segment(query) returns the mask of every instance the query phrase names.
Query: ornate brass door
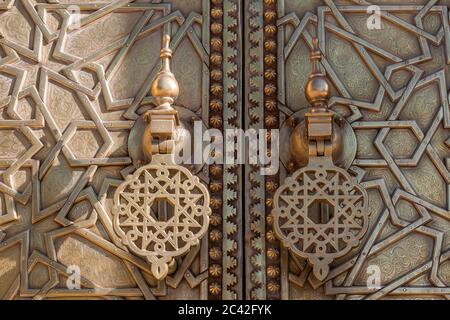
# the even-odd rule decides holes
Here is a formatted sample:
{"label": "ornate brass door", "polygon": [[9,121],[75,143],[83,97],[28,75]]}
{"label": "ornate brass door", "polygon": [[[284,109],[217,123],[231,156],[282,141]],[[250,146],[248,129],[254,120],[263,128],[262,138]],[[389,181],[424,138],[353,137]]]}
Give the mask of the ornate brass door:
{"label": "ornate brass door", "polygon": [[[449,129],[450,125],[449,96],[450,35],[448,1],[442,0],[229,0],[61,1],[7,0],[0,3],[0,298],[5,299],[401,299],[413,298],[442,299],[450,297]],[[300,197],[291,195],[294,181],[304,181],[310,169],[320,178],[325,154],[328,168],[345,178],[347,204],[355,195],[365,203],[352,206],[363,213],[367,221],[336,223],[338,234],[350,225],[363,230],[346,250],[325,259],[332,242],[321,248],[327,223],[341,215],[341,209],[354,218],[355,212],[346,208],[327,209],[329,196],[315,199],[303,217],[295,239],[312,232],[307,241],[315,245],[316,253],[292,245],[294,236],[284,234],[280,220]],[[226,135],[236,129],[254,130],[271,150],[279,150],[271,160],[279,163],[279,170],[262,174],[263,164],[198,163],[181,166],[171,163],[166,156],[172,152],[175,126],[180,125],[193,135],[197,123],[203,131],[213,129]],[[308,108],[323,98],[304,95],[311,75],[328,77],[330,96],[319,117]],[[335,144],[334,136],[323,128],[325,118],[331,130],[342,131],[343,156],[336,158],[333,145],[323,144],[323,134]],[[303,152],[302,130],[314,139],[314,153]],[[316,181],[317,188],[338,190],[336,184]],[[321,217],[308,217],[313,210]],[[310,55],[317,64],[311,69]],[[178,81],[179,93],[171,76]]]}
{"label": "ornate brass door", "polygon": [[[449,259],[448,144],[449,111],[448,90],[449,35],[448,1],[352,1],[313,1],[268,0],[264,1],[248,1],[249,18],[247,22],[249,49],[247,53],[248,82],[246,111],[249,127],[280,128],[280,155],[283,165],[278,175],[261,177],[251,168],[247,168],[246,177],[250,182],[245,215],[248,229],[246,293],[248,297],[260,299],[360,299],[449,298]],[[320,50],[323,55],[322,68],[329,78],[333,92],[328,104],[331,109],[344,117],[356,134],[357,153],[349,168],[368,193],[370,212],[369,228],[359,246],[331,263],[327,276],[319,281],[311,264],[280,244],[273,230],[274,220],[272,209],[276,190],[285,181],[293,165],[289,159],[288,134],[298,118],[302,118],[307,104],[304,91],[310,72],[309,56],[316,36],[319,41]],[[379,275],[379,283],[374,282]]]}

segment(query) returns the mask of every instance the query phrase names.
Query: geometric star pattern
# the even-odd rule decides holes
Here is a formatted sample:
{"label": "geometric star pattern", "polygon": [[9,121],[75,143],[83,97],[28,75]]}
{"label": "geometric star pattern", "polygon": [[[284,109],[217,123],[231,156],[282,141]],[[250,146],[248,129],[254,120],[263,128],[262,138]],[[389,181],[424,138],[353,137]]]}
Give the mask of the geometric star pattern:
{"label": "geometric star pattern", "polygon": [[[381,5],[382,30],[368,30],[365,25],[370,1],[351,1],[344,3],[326,0],[322,3],[311,1],[313,10],[284,13],[277,21],[282,33],[288,27],[293,28],[284,44],[278,44],[286,62],[279,65],[278,73],[289,77],[285,66],[298,52],[300,43],[311,49],[313,35],[317,34],[324,58],[321,63],[336,91],[330,102],[330,107],[346,115],[358,137],[358,153],[351,168],[364,188],[368,191],[371,208],[377,210],[372,214],[369,230],[362,243],[360,250],[351,252],[338,263],[333,264],[327,277],[319,281],[311,272],[311,268],[300,259],[293,257],[294,267],[290,268],[289,280],[292,285],[302,289],[306,297],[313,294],[315,298],[360,299],[406,298],[412,297],[450,298],[447,262],[450,254],[447,240],[450,220],[448,187],[450,182],[449,168],[450,108],[448,94],[448,65],[450,61],[448,6],[436,0],[423,1],[423,5],[415,6],[403,1]],[[367,269],[372,265],[381,266],[382,274],[381,287],[369,288],[366,283],[369,276]],[[289,86],[280,90],[280,110],[288,116],[298,109],[289,100]],[[338,64],[337,55],[345,52],[352,66],[352,74],[343,75],[350,67]],[[365,99],[356,94],[357,90],[370,93]],[[409,41],[416,41],[416,45],[399,48]],[[365,88],[356,82],[350,82],[352,78],[365,84]],[[400,44],[391,41],[393,33]],[[423,92],[427,93],[425,100],[419,98]],[[424,248],[423,255],[418,255],[419,248]],[[406,75],[402,80],[398,80],[401,72]],[[324,294],[317,292],[324,285]]]}
{"label": "geometric star pattern", "polygon": [[[276,192],[274,198],[274,228],[285,246],[290,248],[299,257],[306,258],[313,266],[314,275],[322,281],[329,273],[329,264],[335,259],[343,256],[357,245],[368,229],[368,202],[365,190],[352,182],[351,178],[345,170],[332,166],[323,168],[317,165],[320,160],[314,158],[309,160],[312,164],[295,172],[292,177],[287,178],[284,183]],[[322,217],[318,219],[313,218],[313,207],[315,203],[328,206],[328,217]]]}
{"label": "geometric star pattern", "polygon": [[[177,297],[192,291],[204,300],[212,292],[232,298],[244,277],[239,259],[242,233],[237,228],[241,221],[239,196],[238,167],[215,167],[197,175],[211,183],[213,216],[209,235],[182,257],[176,258],[164,282],[153,277],[147,261],[132,253],[115,234],[111,217],[113,191],[135,170],[127,151],[126,140],[135,119],[152,105],[154,99],[147,93],[159,67],[158,56],[162,32],[171,34],[171,48],[174,52],[174,72],[183,88],[177,101],[207,122],[225,126],[239,122],[241,107],[251,128],[280,127],[284,119],[306,106],[302,86],[310,73],[308,60],[313,38],[317,36],[323,56],[322,66],[332,85],[331,108],[345,117],[357,134],[358,152],[350,170],[368,193],[371,212],[368,231],[357,248],[330,264],[330,271],[324,280],[318,280],[308,263],[279,246],[268,215],[275,191],[287,174],[280,171],[279,180],[266,181],[256,166],[249,166],[246,197],[249,208],[243,221],[249,241],[243,259],[248,267],[247,298],[305,299],[310,298],[365,299],[450,298],[450,251],[449,173],[450,119],[448,91],[450,52],[449,2],[445,0],[302,0],[196,1],[178,0],[82,2],[80,29],[72,25],[73,14],[69,3],[59,1],[7,0],[0,3],[0,201],[0,297],[5,298],[44,299],[74,297],[116,299],[151,299]],[[81,290],[68,290],[64,284],[69,264],[76,264],[66,252],[85,252],[85,260],[109,270],[93,276],[88,265],[82,266]],[[365,28],[368,6],[381,3],[382,31]],[[373,264],[382,269],[381,289],[367,289],[368,269]],[[237,10],[241,5],[245,18],[243,22]],[[278,112],[280,116],[275,124],[270,116]],[[274,94],[266,102],[266,92]],[[241,34],[241,23],[248,29]],[[240,39],[246,44],[238,50]],[[218,175],[210,180],[210,171]]]}
{"label": "geometric star pattern", "polygon": [[[151,269],[154,276],[158,279],[162,279],[167,275],[170,263],[174,257],[180,256],[187,252],[191,247],[199,244],[199,239],[207,232],[211,210],[208,206],[209,200],[209,195],[205,186],[185,168],[176,166],[150,164],[138,169],[133,176],[117,188],[114,199],[115,205],[113,212],[113,224],[115,229],[125,246],[129,247],[131,251],[146,258],[152,265]],[[166,204],[173,207],[172,212],[166,212],[165,217],[157,217],[151,208],[156,202],[161,200]]]}

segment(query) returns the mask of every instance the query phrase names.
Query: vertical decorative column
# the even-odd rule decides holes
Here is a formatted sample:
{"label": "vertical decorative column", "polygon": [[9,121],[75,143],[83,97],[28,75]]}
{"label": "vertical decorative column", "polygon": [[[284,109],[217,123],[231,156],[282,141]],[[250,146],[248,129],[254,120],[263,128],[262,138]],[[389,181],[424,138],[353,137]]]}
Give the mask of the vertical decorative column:
{"label": "vertical decorative column", "polygon": [[[240,245],[242,237],[241,223],[242,217],[238,212],[242,212],[241,185],[241,165],[237,163],[229,164],[225,162],[223,176],[223,184],[224,188],[223,199],[223,265],[227,272],[224,274],[222,287],[223,289],[222,297],[226,300],[242,299],[243,296],[242,291],[242,258],[243,252]],[[224,85],[223,102],[224,106],[223,115],[224,125],[223,129],[226,137],[227,133],[242,129],[241,112],[242,105],[240,92],[242,87],[241,82],[240,53],[241,41],[240,37],[241,31],[239,20],[240,16],[240,0],[223,0],[224,15],[223,16],[224,27],[223,34],[223,64],[224,76],[223,81]],[[226,152],[231,153],[227,149]]]}
{"label": "vertical decorative column", "polygon": [[[277,78],[276,74],[277,62],[277,28],[276,24],[277,18],[277,0],[264,0],[264,8],[263,12],[264,18],[264,42],[263,40],[264,49],[264,128],[268,130],[266,138],[268,147],[267,152],[271,151],[271,129],[278,129],[280,120],[277,99]],[[281,299],[280,263],[280,246],[274,235],[273,228],[273,219],[271,213],[273,205],[273,196],[279,185],[279,173],[265,177],[265,183],[266,241],[266,291],[267,299]]]}

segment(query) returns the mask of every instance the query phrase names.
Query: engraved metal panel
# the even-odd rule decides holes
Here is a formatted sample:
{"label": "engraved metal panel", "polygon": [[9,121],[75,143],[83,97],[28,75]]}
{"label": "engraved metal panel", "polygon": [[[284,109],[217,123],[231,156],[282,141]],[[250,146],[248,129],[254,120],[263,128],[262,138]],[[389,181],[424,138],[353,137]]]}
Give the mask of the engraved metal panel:
{"label": "engraved metal panel", "polygon": [[[229,127],[240,127],[240,85],[238,41],[240,36],[239,1],[180,0],[170,1],[132,1],[128,0],[72,2],[68,1],[37,1],[26,0],[0,2],[0,297],[4,299],[104,298],[109,299],[234,299],[242,297],[239,256],[242,252],[238,227],[239,172],[233,167],[204,167],[196,176],[212,190],[211,205],[215,210],[208,235],[170,266],[167,278],[158,281],[151,273],[150,264],[121,245],[113,229],[112,218],[113,195],[118,186],[136,171],[127,147],[129,133],[138,117],[155,105],[148,91],[159,68],[159,52],[163,33],[171,36],[170,48],[174,51],[173,71],[182,86],[175,106],[182,115],[188,115],[220,130]],[[77,267],[81,274],[80,287],[68,287]]]}
{"label": "engraved metal panel", "polygon": [[[282,128],[289,125],[286,121],[309,105],[303,93],[310,73],[309,55],[313,47],[313,38],[317,36],[323,56],[322,67],[331,81],[333,93],[330,102],[331,109],[345,117],[357,135],[357,156],[349,169],[368,193],[371,212],[368,231],[360,246],[331,264],[328,276],[322,282],[315,277],[311,265],[282,247],[273,233],[274,220],[270,212],[275,192],[292,169],[287,162],[278,176],[259,177],[255,168],[247,167],[245,175],[249,181],[246,216],[246,226],[251,243],[247,248],[247,298],[258,299],[403,299],[419,298],[442,299],[449,298],[450,288],[448,267],[449,251],[449,146],[448,142],[450,121],[448,90],[450,39],[448,12],[448,1],[426,0],[397,1],[315,0],[248,0],[246,5],[249,46],[246,55],[247,98],[246,115],[248,128]],[[371,5],[377,5],[381,15],[381,29],[370,28],[367,23],[374,9]],[[377,268],[381,276],[379,287],[370,285]],[[282,139],[282,144],[290,140]]]}

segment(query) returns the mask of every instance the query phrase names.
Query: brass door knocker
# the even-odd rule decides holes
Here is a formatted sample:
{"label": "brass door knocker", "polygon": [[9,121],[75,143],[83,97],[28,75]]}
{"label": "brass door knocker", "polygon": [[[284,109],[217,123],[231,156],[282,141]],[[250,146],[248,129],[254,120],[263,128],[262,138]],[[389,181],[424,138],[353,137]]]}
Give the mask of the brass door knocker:
{"label": "brass door knocker", "polygon": [[[368,197],[366,192],[347,171],[335,165],[332,159],[340,157],[336,153],[342,152],[342,137],[336,136],[341,134],[335,127],[335,114],[329,110],[327,104],[330,94],[330,87],[325,75],[320,72],[319,65],[321,55],[316,38],[313,51],[311,56],[313,67],[312,73],[305,90],[306,96],[311,105],[309,109],[304,115],[304,122],[300,123],[293,132],[295,136],[291,141],[301,141],[298,145],[306,146],[303,151],[307,153],[307,165],[298,170],[285,180],[284,184],[277,190],[274,196],[274,207],[272,212],[274,221],[274,230],[277,236],[288,249],[295,255],[308,260],[313,265],[313,272],[317,279],[324,280],[329,272],[329,265],[333,260],[346,254],[353,248],[358,245],[368,228],[369,219]],[[298,153],[300,148],[294,148],[292,157],[301,159],[304,155]]]}
{"label": "brass door knocker", "polygon": [[163,47],[161,51],[162,69],[157,75],[151,87],[151,92],[157,106],[142,116],[147,123],[142,139],[142,148],[150,163],[140,167],[117,188],[114,197],[113,222],[114,229],[124,245],[133,253],[146,258],[151,265],[151,270],[156,279],[160,280],[166,277],[173,259],[186,253],[193,246],[198,245],[200,240],[207,232],[211,210],[209,206],[209,194],[207,188],[187,169],[175,163],[173,154],[177,140],[176,129],[179,124],[178,112],[171,106],[178,95],[179,91],[178,83],[170,69],[170,60],[173,53],[169,47],[170,40],[169,36],[164,36]]}

